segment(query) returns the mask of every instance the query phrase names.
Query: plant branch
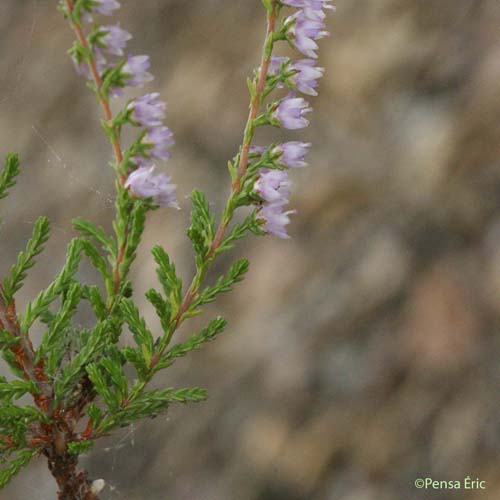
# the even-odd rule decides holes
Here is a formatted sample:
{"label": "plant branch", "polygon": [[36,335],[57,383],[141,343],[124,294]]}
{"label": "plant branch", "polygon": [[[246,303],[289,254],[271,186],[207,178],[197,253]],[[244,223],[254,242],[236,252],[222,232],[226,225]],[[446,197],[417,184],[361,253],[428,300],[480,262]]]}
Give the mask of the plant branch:
{"label": "plant branch", "polygon": [[[271,59],[273,46],[274,42],[273,38],[276,24],[277,12],[274,1],[271,1],[272,7],[269,9],[267,17],[267,28],[265,45],[264,45],[257,83],[254,94],[251,101],[249,114],[245,128],[243,143],[241,149],[240,160],[238,170],[238,175],[233,184],[233,191],[238,192],[241,188],[241,180],[245,174],[247,169],[249,152],[254,133],[254,122],[257,117],[260,108],[262,104],[262,97],[265,89],[267,76]],[[213,241],[216,243],[217,238]]]}
{"label": "plant branch", "polygon": [[[249,113],[244,132],[243,141],[240,152],[237,176],[233,182],[223,216],[216,232],[209,250],[204,259],[203,265],[199,268],[189,288],[184,297],[178,312],[173,319],[169,334],[171,338],[183,321],[185,313],[188,311],[198,294],[201,283],[207,270],[223,241],[225,234],[230,223],[234,212],[232,205],[233,200],[241,191],[242,187],[241,182],[247,171],[249,152],[254,135],[255,127],[254,123],[257,117],[263,101],[267,78],[274,42],[274,35],[279,8],[275,0],[271,0],[271,6],[267,13],[267,27],[264,47],[263,48],[261,61],[254,92],[251,99]],[[165,345],[152,359],[152,368],[158,362],[166,347]]]}
{"label": "plant branch", "polygon": [[[71,20],[71,24],[74,30],[79,43],[85,48],[89,55],[89,60],[88,62],[92,77],[96,86],[98,98],[104,113],[105,120],[108,122],[112,121],[113,117],[108,99],[103,95],[102,90],[103,83],[98,71],[96,62],[91,49],[80,25]],[[114,138],[112,143],[115,155],[118,164],[119,166],[123,159],[119,135],[115,127],[114,132]],[[65,0],[70,15],[73,12],[74,8],[73,0]],[[122,185],[125,183],[125,177],[120,173],[120,181]]]}
{"label": "plant branch", "polygon": [[36,404],[43,412],[49,414],[51,409],[50,404],[52,397],[52,393],[47,383],[47,378],[42,365],[35,364],[35,353],[30,339],[28,333],[22,333],[16,313],[15,301],[13,299],[6,305],[1,292],[0,297],[0,328],[4,329],[14,337],[19,340],[18,344],[13,345],[10,349],[14,354],[19,368],[23,373],[26,379],[32,381],[36,386],[38,390],[38,394],[32,394]]}
{"label": "plant branch", "polygon": [[[102,92],[103,82],[98,70],[95,58],[83,31],[81,25],[71,20],[71,25],[79,42],[84,48],[89,55],[88,65],[96,88],[98,98],[103,111],[105,120],[110,126],[113,133],[112,144],[117,165],[118,178],[121,188],[124,188],[126,177],[121,170],[120,166],[123,161],[123,155],[121,147],[120,132],[118,128],[112,125],[113,115],[110,106],[108,97]],[[123,278],[120,274],[120,266],[123,261],[126,251],[128,235],[128,230],[126,230],[124,240],[119,247],[118,252],[113,271],[114,287],[114,296],[118,296],[121,282]],[[73,0],[65,0],[69,13],[73,13],[74,7]],[[114,304],[111,300],[109,307],[110,311]]]}

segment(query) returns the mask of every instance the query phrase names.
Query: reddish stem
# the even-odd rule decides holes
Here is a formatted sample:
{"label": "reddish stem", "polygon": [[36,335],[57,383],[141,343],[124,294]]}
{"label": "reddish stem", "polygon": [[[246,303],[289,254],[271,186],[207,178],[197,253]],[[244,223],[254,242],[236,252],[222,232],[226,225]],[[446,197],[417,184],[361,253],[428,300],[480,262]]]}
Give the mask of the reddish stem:
{"label": "reddish stem", "polygon": [[[257,117],[261,104],[261,97],[266,85],[266,81],[268,73],[271,57],[264,48],[261,61],[255,94],[251,101],[250,109],[244,135],[244,141],[242,146],[238,171],[238,175],[235,181],[233,188],[235,192],[239,192],[241,180],[244,176],[247,169],[249,152],[253,135],[248,132],[253,126],[253,122]],[[266,46],[268,38],[274,34],[276,22],[276,13],[274,6],[268,14],[267,21]]]}

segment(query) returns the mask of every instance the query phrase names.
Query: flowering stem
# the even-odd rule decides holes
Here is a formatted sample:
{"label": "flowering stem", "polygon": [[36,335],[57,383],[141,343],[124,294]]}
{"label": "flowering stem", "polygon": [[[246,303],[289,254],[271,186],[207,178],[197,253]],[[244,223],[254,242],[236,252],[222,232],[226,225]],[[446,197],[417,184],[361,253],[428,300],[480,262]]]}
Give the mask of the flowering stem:
{"label": "flowering stem", "polygon": [[[112,121],[113,117],[109,103],[109,100],[103,95],[102,90],[103,83],[98,71],[95,59],[93,56],[87,40],[80,25],[72,20],[71,23],[79,42],[86,50],[90,54],[88,62],[92,77],[96,86],[98,98],[104,113],[105,120],[108,122]],[[112,143],[115,155],[118,165],[120,165],[123,159],[123,156],[121,148],[119,134],[115,128],[113,129],[114,137]],[[66,0],[66,4],[70,15],[74,9],[73,0]],[[125,179],[124,175],[120,173],[120,181],[122,185],[125,183]]]}
{"label": "flowering stem", "polygon": [[[121,95],[124,87],[141,87],[153,79],[148,55],[132,55],[124,50],[132,35],[118,25],[100,25],[93,16],[111,16],[120,6],[119,0],[58,0],[59,8],[75,33],[69,55],[101,105],[101,126],[113,150],[111,165],[115,172],[115,215],[111,232],[81,217],[73,220],[74,229],[80,234],[68,247],[65,264],[54,280],[27,304],[25,315],[17,315],[15,297],[49,237],[50,225],[48,217],[38,217],[26,246],[0,285],[0,349],[15,378],[0,377],[0,455],[0,489],[37,454],[45,457],[59,488],[58,500],[96,500],[105,486],[103,478],[92,482],[85,470],[78,470],[79,456],[93,448],[94,440],[140,419],[164,413],[173,402],[200,402],[208,397],[204,388],[160,389],[147,387],[155,374],[222,333],[227,322],[219,316],[184,341],[170,348],[170,342],[184,321],[201,313],[203,307],[244,279],[249,267],[248,259],[238,259],[212,283],[206,283],[209,270],[219,255],[231,249],[235,242],[251,232],[257,235],[272,234],[281,238],[288,237],[286,227],[294,210],[285,210],[290,192],[289,169],[308,166],[305,157],[311,143],[294,141],[258,147],[253,144],[256,129],[268,125],[294,130],[306,127],[309,121],[303,116],[313,110],[300,94],[314,95],[324,68],[316,67],[318,40],[326,36],[324,18],[333,0],[261,0],[267,12],[267,26],[260,64],[248,81],[250,102],[241,145],[228,165],[230,176],[229,196],[220,216],[216,218],[204,193],[193,189],[191,223],[186,231],[195,252],[195,274],[185,290],[173,260],[160,244],[151,249],[162,291],[152,287],[144,294],[157,313],[163,331],[157,337],[133,295],[133,282],[128,278],[144,233],[148,212],[162,206],[178,207],[175,187],[166,173],[155,174],[154,160],[169,160],[174,133],[164,125],[166,106],[157,91],[129,100],[120,111],[112,111],[112,96]],[[7,156],[4,169],[0,171],[0,198],[4,198],[19,172],[19,157],[14,153]],[[89,284],[75,278],[84,256],[99,274],[99,284]],[[283,40],[309,58],[294,61],[288,57],[273,57],[274,45]],[[86,328],[77,322],[79,310],[84,303],[92,310],[96,325]],[[29,336],[36,321],[46,326],[40,343],[34,346]],[[123,142],[122,127],[139,129],[135,140]],[[136,345],[122,346],[119,342],[127,327]],[[272,90],[290,88],[285,98],[268,99]],[[241,220],[235,220],[239,207],[254,209]],[[282,8],[298,9],[279,23]],[[16,401],[29,394],[34,402],[24,406]],[[133,367],[138,378],[131,380],[129,369]]]}
{"label": "flowering stem", "polygon": [[[123,155],[121,147],[120,134],[118,127],[112,124],[113,118],[109,102],[109,98],[102,92],[103,82],[98,70],[95,58],[80,24],[76,22],[70,17],[72,26],[79,42],[89,55],[87,60],[96,89],[96,93],[103,111],[105,120],[110,127],[112,133],[111,142],[117,164],[117,169],[119,185],[118,189],[123,188],[127,178],[120,167],[123,161]],[[125,231],[123,240],[119,246],[118,253],[113,269],[114,293],[114,298],[118,295],[122,279],[120,268],[124,258],[127,246],[128,234],[128,227]],[[74,7],[73,0],[65,0],[69,14],[73,13]],[[108,307],[110,311],[114,304],[114,300],[110,300]]]}
{"label": "flowering stem", "polygon": [[223,241],[225,234],[234,214],[234,200],[241,191],[242,187],[242,180],[246,174],[250,149],[255,129],[255,122],[264,99],[268,72],[275,40],[274,37],[277,19],[280,7],[275,0],[270,0],[270,6],[267,10],[267,24],[266,37],[259,71],[251,98],[250,109],[244,132],[243,141],[240,152],[237,174],[232,184],[230,194],[223,215],[208,252],[198,268],[189,288],[185,295],[178,311],[173,319],[167,340],[153,358],[151,363],[152,369],[156,365],[167,346],[170,339],[183,321],[193,302],[197,298],[198,292],[209,266],[213,261],[219,248]]}
{"label": "flowering stem", "polygon": [[240,189],[241,180],[246,172],[250,148],[254,133],[255,126],[254,122],[262,104],[262,99],[265,89],[267,76],[271,59],[274,42],[274,34],[278,8],[272,0],[267,16],[267,26],[266,39],[259,71],[258,79],[253,96],[251,101],[249,114],[245,129],[238,170],[238,174],[233,184],[233,191],[237,193]]}

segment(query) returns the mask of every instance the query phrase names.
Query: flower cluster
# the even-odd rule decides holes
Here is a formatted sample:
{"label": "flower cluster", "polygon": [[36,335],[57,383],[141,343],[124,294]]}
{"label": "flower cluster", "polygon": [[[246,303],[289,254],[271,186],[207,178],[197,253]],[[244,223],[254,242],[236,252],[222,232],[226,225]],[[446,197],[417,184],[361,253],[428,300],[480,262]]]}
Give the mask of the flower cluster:
{"label": "flower cluster", "polygon": [[[162,124],[165,118],[166,104],[160,100],[159,93],[148,93],[129,102],[123,115],[126,121],[134,126],[146,128],[140,136],[139,143],[134,145],[134,153],[131,157],[129,166],[132,171],[125,184],[134,196],[148,198],[152,198],[155,204],[164,206],[177,207],[175,199],[175,185],[170,184],[170,177],[165,174],[155,174],[155,161],[170,159],[170,148],[174,143],[172,130]],[[81,52],[75,50],[73,57],[78,73],[89,79],[95,78],[91,69],[92,61],[102,84],[105,79],[112,81],[107,92],[112,96],[122,96],[124,87],[141,87],[154,79],[153,75],[149,72],[150,60],[148,55],[131,55],[126,53],[127,43],[133,36],[118,25],[97,26],[87,40],[92,54],[92,60],[81,56]],[[94,22],[94,17],[97,13],[108,17],[121,6],[117,0],[88,0],[83,2],[83,12],[82,19],[86,22]]]}
{"label": "flower cluster", "polygon": [[288,238],[285,228],[290,221],[289,215],[296,211],[283,211],[283,207],[288,204],[288,197],[290,194],[289,188],[290,184],[287,171],[275,170],[261,169],[260,175],[254,186],[254,190],[260,197],[265,202],[260,210],[260,214],[265,222],[263,227],[264,231],[282,238]]}
{"label": "flower cluster", "polygon": [[[287,57],[272,57],[269,64],[268,76],[277,88],[289,87],[290,91],[284,98],[271,106],[269,122],[275,126],[290,130],[302,129],[310,124],[306,116],[312,109],[307,101],[297,93],[313,96],[317,96],[318,79],[324,75],[324,69],[316,66],[318,40],[329,34],[325,29],[325,10],[334,9],[329,0],[281,0],[281,4],[299,9],[285,20],[286,38],[292,46],[308,58],[294,61]],[[262,154],[267,151],[274,167],[286,170],[275,170],[261,169],[254,186],[254,191],[262,201],[257,215],[263,220],[264,231],[282,238],[287,238],[286,227],[290,220],[289,215],[295,211],[285,211],[284,207],[288,202],[289,193],[288,188],[290,184],[287,169],[307,166],[305,158],[311,143],[293,141],[268,148],[253,148],[252,152]]]}

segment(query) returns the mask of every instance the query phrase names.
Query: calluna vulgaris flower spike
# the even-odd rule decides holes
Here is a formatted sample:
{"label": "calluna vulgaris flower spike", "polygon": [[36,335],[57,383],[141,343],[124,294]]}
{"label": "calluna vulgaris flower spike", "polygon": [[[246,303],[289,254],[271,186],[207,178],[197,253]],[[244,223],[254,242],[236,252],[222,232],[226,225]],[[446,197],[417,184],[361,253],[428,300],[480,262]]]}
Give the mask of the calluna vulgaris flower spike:
{"label": "calluna vulgaris flower spike", "polygon": [[[126,47],[133,35],[109,19],[121,7],[117,0],[60,0],[60,8],[77,38],[70,52],[77,73],[86,79],[103,112],[102,126],[113,152],[112,166],[116,173],[116,210],[112,234],[82,218],[72,221],[78,236],[68,246],[66,262],[52,283],[28,304],[23,315],[17,314],[16,294],[50,234],[48,218],[40,217],[34,225],[32,237],[0,287],[0,349],[12,372],[12,379],[0,378],[0,450],[3,459],[0,473],[1,488],[35,456],[44,455],[59,488],[59,500],[97,499],[105,485],[105,480],[88,478],[86,471],[77,471],[78,456],[89,451],[97,439],[141,419],[155,416],[177,402],[199,402],[207,397],[203,388],[159,389],[148,386],[156,374],[190,352],[215,338],[225,328],[225,320],[217,316],[203,330],[172,346],[177,330],[190,318],[201,313],[201,308],[242,280],[250,265],[245,258],[235,262],[227,273],[212,284],[206,284],[207,271],[219,255],[231,249],[235,242],[250,232],[288,238],[287,226],[294,211],[286,209],[291,194],[290,169],[307,167],[306,156],[312,144],[295,139],[262,147],[253,144],[255,129],[269,125],[293,131],[307,127],[312,108],[303,96],[317,96],[318,80],[325,71],[316,65],[318,40],[327,35],[325,27],[326,11],[333,8],[329,0],[262,0],[267,14],[267,27],[260,65],[250,83],[250,109],[240,148],[229,164],[232,187],[218,223],[203,192],[193,190],[191,224],[187,231],[195,253],[195,274],[186,290],[166,250],[158,245],[151,250],[160,284],[145,294],[160,319],[161,330],[154,333],[137,305],[129,273],[140,244],[149,211],[164,207],[179,208],[171,177],[161,170],[160,162],[169,160],[174,142],[172,131],[164,124],[168,108],[158,92],[149,90],[135,99],[126,99],[128,87],[142,87],[153,81],[149,56],[131,54]],[[19,172],[19,158],[11,153],[0,176],[0,199],[5,198]],[[78,281],[77,270],[84,255],[98,272],[101,282],[93,285]],[[72,319],[83,300],[91,306],[94,324],[86,330]],[[287,43],[301,54],[297,59],[273,55],[275,45]],[[37,347],[30,339],[32,325],[38,321],[47,329]],[[241,222],[232,221],[239,207],[250,207],[250,214]],[[135,133],[126,145],[121,133],[126,126]],[[17,398],[31,394],[34,405],[16,403]],[[126,327],[132,336],[124,347],[119,341]],[[124,99],[115,101],[119,111],[112,113],[111,101],[118,96]]]}

